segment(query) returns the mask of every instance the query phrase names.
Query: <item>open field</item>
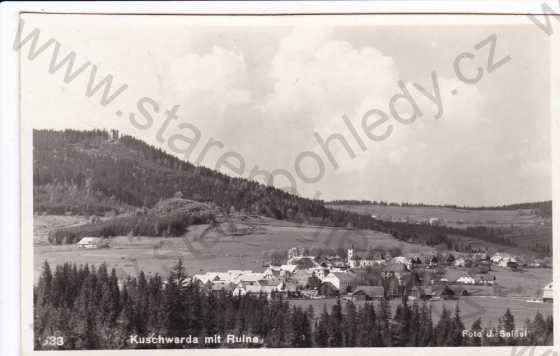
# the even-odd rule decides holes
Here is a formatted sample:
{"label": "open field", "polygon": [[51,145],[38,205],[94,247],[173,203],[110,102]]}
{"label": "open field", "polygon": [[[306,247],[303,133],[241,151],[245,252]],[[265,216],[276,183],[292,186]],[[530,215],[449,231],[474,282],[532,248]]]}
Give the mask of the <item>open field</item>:
{"label": "open field", "polygon": [[[368,205],[335,205],[329,204],[329,208],[345,210],[365,215],[374,216],[381,220],[416,224],[427,223],[430,218],[438,218],[441,225],[459,229],[465,229],[469,227],[483,226],[494,229],[499,237],[505,238],[514,242],[518,248],[506,247],[510,253],[521,253],[528,248],[534,248],[536,243],[552,246],[552,218],[538,215],[534,209],[506,209],[502,210],[486,209],[468,209],[445,207],[424,207],[402,206]],[[503,246],[484,240],[462,236],[458,236],[464,242],[469,241],[473,247],[485,248],[491,251],[504,251]],[[448,236],[453,239],[453,235]]]}
{"label": "open field", "polygon": [[535,215],[531,209],[503,210],[463,209],[459,208],[437,207],[388,206],[382,205],[335,205],[329,204],[329,208],[345,210],[367,215],[374,215],[380,220],[400,221],[413,223],[420,222],[427,222],[431,218],[438,218],[442,224],[452,227],[461,228],[465,228],[471,226],[484,226],[500,228],[509,227],[527,227],[546,224],[550,224],[551,219]]}
{"label": "open field", "polygon": [[[542,294],[542,288],[547,284],[551,282],[553,277],[551,268],[528,268],[517,271],[513,271],[509,269],[496,266],[492,266],[491,270],[487,276],[496,276],[496,284],[500,287],[502,295],[525,297],[540,297]],[[462,269],[451,267],[446,267],[446,276],[455,276],[455,278],[451,277],[450,280],[454,280],[466,272],[467,269]]]}
{"label": "open field", "polygon": [[68,216],[62,215],[34,215],[34,244],[48,244],[47,237],[49,233],[54,230],[76,226],[85,224],[89,221],[85,217],[81,216],[76,216],[72,215]]}
{"label": "open field", "polygon": [[[62,264],[66,262],[81,264],[99,264],[106,262],[109,267],[118,269],[120,275],[135,274],[140,270],[150,273],[166,274],[178,258],[182,258],[189,273],[195,273],[206,270],[215,271],[234,269],[246,269],[261,271],[265,262],[265,254],[274,251],[286,251],[292,247],[322,247],[327,248],[348,247],[352,244],[357,248],[372,248],[377,246],[386,248],[398,246],[404,252],[432,252],[431,248],[402,242],[385,233],[312,226],[299,226],[292,223],[265,218],[253,218],[252,222],[231,220],[220,225],[221,233],[204,225],[191,226],[185,236],[178,238],[148,237],[112,237],[110,249],[80,249],[73,245],[58,245],[36,244],[34,250],[34,259],[35,272],[39,272],[43,263],[46,259],[51,265]],[[53,217],[37,216],[34,223],[42,228],[37,231],[45,231],[45,220],[53,221]],[[251,232],[244,234],[245,229]]]}
{"label": "open field", "polygon": [[[522,328],[526,318],[533,319],[538,311],[545,316],[552,315],[553,309],[553,303],[530,303],[523,299],[507,297],[462,297],[458,300],[444,300],[428,302],[432,309],[432,319],[436,324],[444,306],[453,312],[458,302],[462,319],[467,329],[477,318],[481,318],[483,326],[488,326],[488,322],[497,327],[498,318],[502,317],[508,308],[514,316],[516,327]],[[305,308],[312,304],[316,317],[319,316],[325,305],[330,313],[330,307],[336,303],[336,298],[328,298],[330,299],[298,300],[290,300],[291,304]],[[391,300],[393,308],[402,301],[399,300]],[[366,302],[354,300],[354,304],[361,305]]]}

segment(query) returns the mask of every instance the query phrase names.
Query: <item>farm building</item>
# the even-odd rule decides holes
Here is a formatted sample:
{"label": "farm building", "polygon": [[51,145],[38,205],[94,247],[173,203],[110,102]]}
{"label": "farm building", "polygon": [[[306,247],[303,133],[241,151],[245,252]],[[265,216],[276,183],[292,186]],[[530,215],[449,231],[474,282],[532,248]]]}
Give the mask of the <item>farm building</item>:
{"label": "farm building", "polygon": [[356,277],[353,273],[343,272],[330,272],[323,280],[323,282],[332,284],[337,290],[344,292],[350,290],[356,286]]}
{"label": "farm building", "polygon": [[474,284],[476,283],[475,279],[471,276],[467,274],[462,274],[456,281],[457,283],[466,284]]}
{"label": "farm building", "polygon": [[494,254],[490,259],[492,263],[501,267],[512,267],[514,262],[516,265],[518,261],[516,257],[506,253],[502,253],[498,252],[498,253]]}
{"label": "farm building", "polygon": [[428,221],[429,225],[436,226],[440,225],[440,219],[435,217],[431,217]]}
{"label": "farm building", "polygon": [[370,256],[368,257],[358,256],[354,254],[354,250],[352,247],[347,250],[347,263],[350,268],[364,268],[370,266],[380,265],[385,263],[385,260],[378,256]]}
{"label": "farm building", "polygon": [[294,269],[290,269],[282,268],[287,265],[282,265],[284,266],[270,266],[266,269],[262,275],[263,280],[264,279],[270,279],[274,278],[281,279],[285,279],[289,278],[296,270],[294,265]]}
{"label": "farm building", "polygon": [[453,263],[455,267],[465,267],[466,261],[464,258],[460,257],[461,258],[457,258],[454,262],[455,263]]}
{"label": "farm building", "polygon": [[205,284],[209,282],[211,283],[224,282],[237,284],[235,283],[250,281],[257,281],[264,278],[262,273],[256,273],[249,270],[230,270],[226,272],[208,272],[204,274],[195,274],[193,278]]}
{"label": "farm building", "polygon": [[79,248],[85,248],[89,249],[100,248],[109,247],[107,239],[96,237],[83,237],[77,244]]}
{"label": "farm building", "polygon": [[543,288],[543,298],[542,296],[543,302],[552,302],[553,300],[553,284],[552,282],[548,284]]}
{"label": "farm building", "polygon": [[384,288],[381,286],[358,286],[355,291],[352,295],[353,298],[357,300],[368,300],[366,301],[377,299],[382,299],[384,296]]}
{"label": "farm building", "polygon": [[497,278],[493,275],[488,275],[480,274],[475,277],[476,283],[476,284],[487,285],[492,285],[495,283],[496,279]]}
{"label": "farm building", "polygon": [[233,282],[240,282],[257,281],[263,279],[263,274],[261,273],[249,271],[250,272],[244,272],[237,275]]}

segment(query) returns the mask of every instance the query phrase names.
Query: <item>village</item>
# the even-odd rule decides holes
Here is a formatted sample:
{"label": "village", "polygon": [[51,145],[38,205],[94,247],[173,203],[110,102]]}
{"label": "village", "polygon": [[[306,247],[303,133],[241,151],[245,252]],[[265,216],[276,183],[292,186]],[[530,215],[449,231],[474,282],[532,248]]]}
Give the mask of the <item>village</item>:
{"label": "village", "polygon": [[[360,300],[393,299],[398,298],[409,300],[440,300],[457,299],[463,296],[496,296],[504,292],[492,270],[496,268],[514,271],[520,268],[541,267],[541,262],[537,260],[529,263],[521,262],[518,257],[507,253],[459,255],[436,253],[431,255],[409,254],[405,256],[392,256],[388,253],[380,252],[374,255],[362,256],[358,255],[353,247],[348,248],[344,258],[339,255],[316,257],[307,253],[306,249],[293,247],[289,250],[286,263],[279,265],[268,265],[262,273],[248,270],[230,270],[223,272],[206,272],[193,275],[193,280],[200,281],[211,293],[230,293],[234,295],[261,294],[267,295],[282,294],[289,298],[316,299],[339,297]],[[528,300],[535,302],[552,302],[553,298],[552,282],[536,293],[541,297]]]}

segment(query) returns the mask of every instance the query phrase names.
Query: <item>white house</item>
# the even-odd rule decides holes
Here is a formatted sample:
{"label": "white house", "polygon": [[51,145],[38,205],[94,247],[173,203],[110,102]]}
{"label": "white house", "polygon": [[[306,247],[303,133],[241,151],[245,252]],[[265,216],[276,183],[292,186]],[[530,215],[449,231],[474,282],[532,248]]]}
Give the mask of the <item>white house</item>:
{"label": "white house", "polygon": [[491,262],[495,265],[498,265],[502,267],[507,267],[508,262],[518,263],[516,257],[506,253],[501,253],[499,252],[490,257]]}
{"label": "white house", "polygon": [[517,259],[513,257],[505,257],[499,261],[498,266],[503,267],[508,267],[508,263],[517,263]]}
{"label": "white house", "polygon": [[429,222],[429,225],[435,226],[440,225],[440,219],[435,217],[431,217],[428,222]]}
{"label": "white house", "polygon": [[365,268],[369,266],[373,266],[385,263],[385,260],[377,258],[371,257],[367,258],[358,256],[354,254],[354,249],[352,247],[347,250],[347,265],[351,268]]}
{"label": "white house", "polygon": [[263,278],[266,279],[276,278],[280,278],[282,272],[286,273],[278,266],[270,266],[264,271],[263,276]]}
{"label": "white house", "polygon": [[285,264],[280,266],[280,270],[290,273],[294,273],[298,266],[294,264]]}
{"label": "white house", "polygon": [[461,257],[462,258],[457,258],[454,262],[454,266],[457,267],[465,267],[465,263],[466,263],[465,259]]}
{"label": "white house", "polygon": [[233,281],[234,283],[241,282],[257,281],[263,279],[263,274],[261,273],[249,271],[244,271],[244,273],[242,273],[236,276],[235,280]]}
{"label": "white house", "polygon": [[360,268],[364,268],[369,266],[373,266],[385,264],[386,262],[385,260],[381,259],[367,259],[363,258],[358,260],[358,267]]}
{"label": "white house", "polygon": [[543,302],[552,302],[553,300],[553,295],[554,293],[553,288],[553,284],[552,282],[548,284],[543,288],[543,298],[542,296]]}
{"label": "white house", "polygon": [[77,244],[79,248],[85,248],[90,249],[107,247],[109,246],[108,241],[107,239],[96,237],[83,237]]}
{"label": "white house", "polygon": [[405,265],[408,270],[412,269],[412,260],[413,259],[402,256],[396,256],[398,257],[394,257],[391,261],[392,264],[401,264]]}
{"label": "white house", "polygon": [[467,274],[465,274],[457,278],[456,282],[458,283],[465,284],[473,284],[473,286],[476,282],[475,279],[471,276]]}
{"label": "white house", "polygon": [[349,272],[330,272],[323,280],[324,283],[330,283],[337,289],[345,293],[348,289],[351,289],[357,285],[357,280],[354,274]]}
{"label": "white house", "polygon": [[247,281],[257,281],[263,278],[263,274],[250,271],[251,270],[230,270],[226,272],[208,272],[204,274],[197,274],[193,276],[194,279],[199,281],[204,284],[208,282],[215,283],[220,282],[238,284],[236,283]]}

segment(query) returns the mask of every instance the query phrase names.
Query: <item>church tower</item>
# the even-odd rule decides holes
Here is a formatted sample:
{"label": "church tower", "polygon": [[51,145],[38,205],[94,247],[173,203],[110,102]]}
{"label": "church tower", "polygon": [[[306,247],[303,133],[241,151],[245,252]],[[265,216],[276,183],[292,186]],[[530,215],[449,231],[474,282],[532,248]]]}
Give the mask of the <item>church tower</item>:
{"label": "church tower", "polygon": [[353,264],[354,252],[353,245],[351,245],[351,247],[347,249],[347,261],[348,263],[352,268]]}

